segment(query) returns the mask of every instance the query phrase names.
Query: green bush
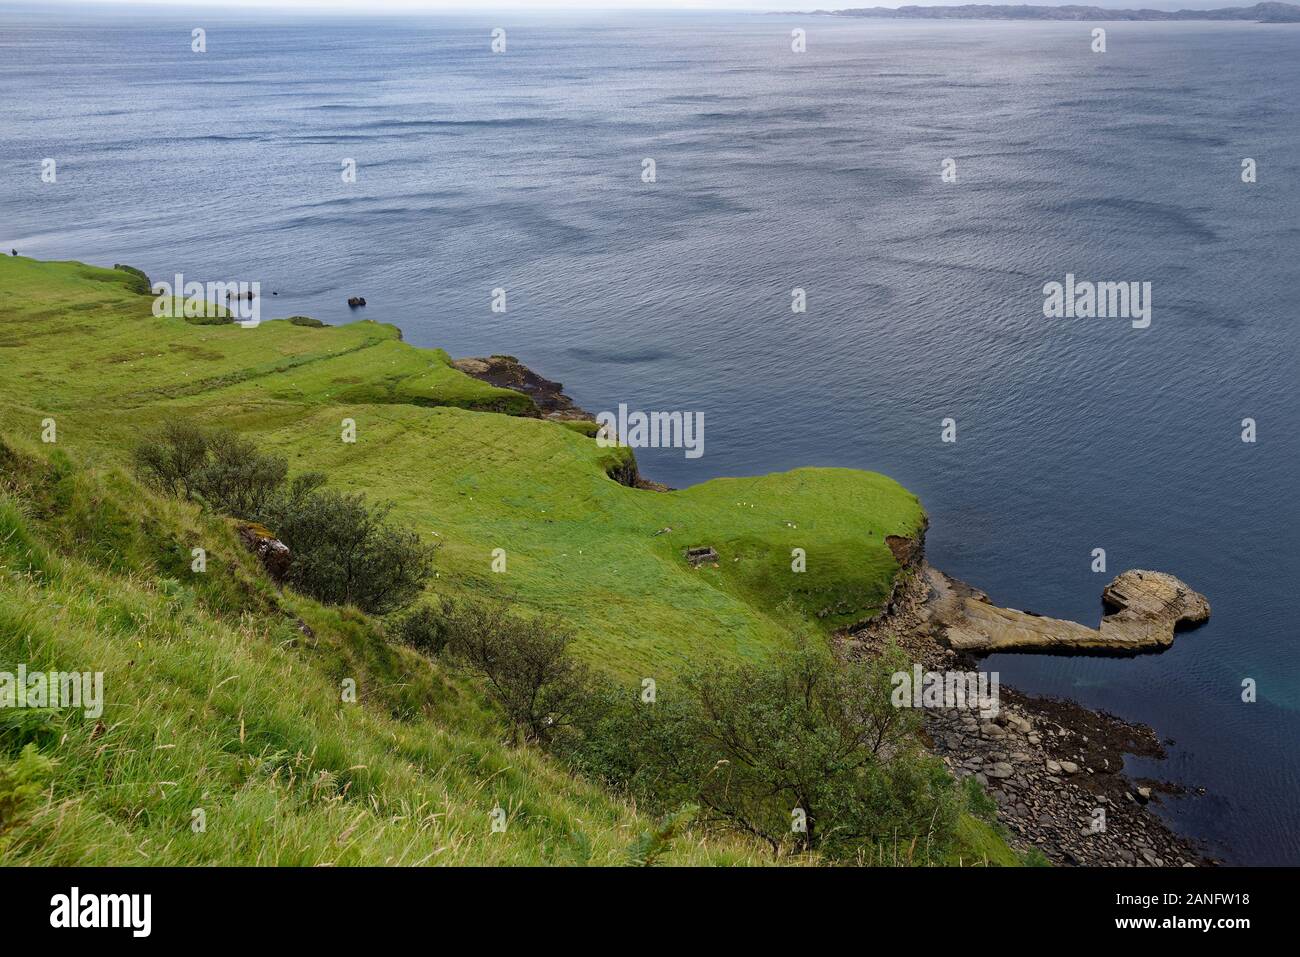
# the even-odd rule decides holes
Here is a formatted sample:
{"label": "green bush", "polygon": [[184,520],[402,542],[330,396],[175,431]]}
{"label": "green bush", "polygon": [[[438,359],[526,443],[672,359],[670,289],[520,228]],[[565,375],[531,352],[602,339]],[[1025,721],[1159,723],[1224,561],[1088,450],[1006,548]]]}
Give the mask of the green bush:
{"label": "green bush", "polygon": [[546,744],[573,722],[590,685],[587,671],[566,652],[573,637],[571,630],[550,618],[524,618],[511,614],[503,604],[462,600],[448,606],[446,654],[481,677],[485,692],[494,700],[521,738]]}
{"label": "green bush", "polygon": [[625,791],[650,811],[665,812],[688,804],[699,804],[703,820],[763,839],[775,852],[816,850],[829,859],[875,863],[931,863],[940,861],[954,838],[964,798],[940,762],[922,753],[915,737],[917,715],[890,703],[892,662],[839,664],[826,653],[805,648],[764,664],[712,665],[686,675],[675,687],[657,689],[656,701],[647,704],[634,690],[605,686],[587,695],[570,731],[556,741],[555,748],[578,770]]}
{"label": "green bush", "polygon": [[154,434],[136,445],[133,456],[137,469],[145,480],[160,490],[189,499],[198,499],[219,511],[245,519],[256,518],[274,493],[285,484],[288,463],[281,457],[261,453],[252,441],[226,429],[207,429],[185,420],[174,420],[166,423]]}
{"label": "green bush", "polygon": [[361,493],[345,493],[319,489],[320,475],[298,476],[287,493],[276,494],[256,518],[270,527],[293,554],[287,581],[301,591],[328,604],[351,604],[372,614],[384,614],[404,606],[419,595],[432,572],[435,546],[426,545],[417,533],[387,522],[388,504],[370,506]]}
{"label": "green bush", "polygon": [[148,483],[165,492],[200,502],[220,512],[268,526],[293,554],[287,581],[299,590],[330,604],[352,604],[370,613],[384,614],[406,605],[420,593],[432,572],[433,547],[425,545],[417,534],[386,521],[389,505],[369,505],[361,493],[346,494],[323,489],[324,476],[308,472],[287,480],[287,461],[279,456],[262,453],[252,441],[227,429],[209,429],[185,420],[172,420],[139,443],[132,453],[137,470]]}
{"label": "green bush", "polygon": [[402,643],[430,657],[439,655],[446,645],[450,635],[449,626],[454,609],[449,599],[440,598],[438,606],[422,603],[402,616],[396,623],[396,637]]}

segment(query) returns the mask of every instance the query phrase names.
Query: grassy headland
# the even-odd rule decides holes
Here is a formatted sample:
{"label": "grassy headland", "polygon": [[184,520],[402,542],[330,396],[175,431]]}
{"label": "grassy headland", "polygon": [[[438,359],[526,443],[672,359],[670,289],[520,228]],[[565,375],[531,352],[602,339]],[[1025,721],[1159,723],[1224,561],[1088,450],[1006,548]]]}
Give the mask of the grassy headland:
{"label": "grassy headland", "polygon": [[[657,827],[626,800],[573,774],[538,748],[504,746],[500,717],[470,683],[430,659],[385,640],[381,623],[351,608],[331,608],[273,585],[220,516],[143,488],[127,467],[131,448],[148,429],[177,416],[230,427],[286,457],[294,471],[323,470],[333,485],[397,503],[393,516],[440,546],[432,591],[458,596],[494,596],[568,622],[577,633],[576,653],[618,679],[668,675],[701,656],[761,660],[798,633],[822,634],[876,611],[899,570],[884,537],[915,534],[924,518],[916,498],[884,476],[841,469],[807,469],[750,479],[721,479],[668,494],[632,488],[611,479],[627,458],[566,425],[530,417],[531,401],[460,374],[444,352],[405,345],[394,327],[365,321],[334,328],[277,320],[249,329],[155,317],[141,278],[125,270],[0,258],[0,668],[102,671],[109,677],[102,720],[84,719],[78,711],[9,710],[0,724],[0,792],[27,790],[20,813],[0,814],[0,861],[35,864],[532,864],[625,863]],[[773,860],[761,844],[712,832],[663,843],[664,863],[762,864]],[[993,827],[962,813],[952,863],[1018,862]],[[681,549],[710,544],[722,555],[717,567],[689,568]],[[498,805],[510,815],[506,833],[491,832],[487,815]],[[191,573],[191,548],[208,549],[207,572]],[[808,573],[791,573],[790,552],[806,549]],[[343,419],[357,423],[356,444],[339,439]],[[489,567],[496,547],[508,553],[504,574]],[[356,681],[357,703],[339,697],[344,680]],[[24,744],[34,745],[41,759],[13,760]],[[57,442],[40,442],[47,419],[55,422]]]}
{"label": "grassy headland", "polygon": [[[121,462],[141,433],[177,414],[232,427],[288,458],[292,469],[325,471],[332,484],[396,502],[396,515],[441,545],[437,589],[491,594],[569,618],[581,633],[580,652],[594,664],[631,676],[666,673],[700,650],[754,657],[774,649],[790,631],[813,626],[823,631],[871,616],[887,594],[898,566],[884,538],[915,533],[924,518],[917,498],[885,476],[846,469],[805,469],[754,478],[720,479],[668,494],[631,488],[608,478],[627,452],[603,448],[571,427],[525,416],[532,403],[519,393],[488,386],[453,369],[445,352],[408,346],[394,326],[365,321],[321,329],[272,320],[252,329],[155,317],[136,276],[122,271],[12,257],[0,259],[0,433],[36,438],[45,417],[57,421],[58,447],[92,461]],[[717,568],[691,569],[681,556],[685,547],[711,544],[722,556]],[[806,549],[808,573],[791,573],[791,550]],[[506,573],[491,572],[492,551],[506,550]],[[357,442],[340,439],[343,419],[356,421]]]}

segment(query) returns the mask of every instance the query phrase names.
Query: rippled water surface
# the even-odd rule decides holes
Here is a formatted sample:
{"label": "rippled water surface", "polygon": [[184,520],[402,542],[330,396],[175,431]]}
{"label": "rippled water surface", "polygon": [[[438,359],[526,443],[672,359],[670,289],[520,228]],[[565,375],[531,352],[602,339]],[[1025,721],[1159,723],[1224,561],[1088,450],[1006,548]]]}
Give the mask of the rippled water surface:
{"label": "rippled water surface", "polygon": [[[639,17],[508,22],[508,54],[488,53],[490,22],[465,19],[325,22],[68,19],[0,12],[0,243],[34,256],[133,263],[155,276],[260,280],[280,313],[346,322],[348,295],[365,295],[368,317],[398,323],[410,341],[464,355],[510,352],[566,386],[583,407],[704,410],[707,454],[695,461],[667,451],[640,455],[650,476],[675,485],[817,463],[883,470],[918,492],[931,514],[930,558],[1005,604],[1095,624],[1104,577],[1089,571],[1091,549],[1104,546],[1111,566],[1170,570],[1209,596],[1215,617],[1164,654],[1127,660],[1002,656],[989,660],[1005,681],[1145,720],[1174,741],[1169,760],[1141,770],[1209,790],[1165,805],[1174,823],[1234,862],[1300,862],[1300,655],[1297,649],[1297,299],[1300,287],[1300,28],[1283,25],[1110,23],[1106,54],[1089,52],[1089,24],[858,22],[772,16]],[[1122,319],[1044,319],[1041,286],[1065,276],[1153,283],[1152,327],[1137,331]],[[39,161],[58,159],[58,186],[40,184]],[[789,52],[791,27],[809,29],[808,53]],[[208,54],[190,53],[191,27],[207,27]],[[1259,182],[1240,183],[1242,157],[1258,160]],[[940,419],[957,419],[958,443],[940,443]],[[1239,441],[1245,416],[1259,421],[1259,443]],[[492,288],[508,289],[508,313],[489,310]],[[791,288],[807,290],[808,313],[791,313]],[[1240,703],[1244,677],[1258,681],[1259,702]],[[943,158],[957,159],[958,183],[940,182]],[[342,159],[357,160],[358,182],[340,181]],[[656,159],[657,183],[640,181],[644,157]]]}

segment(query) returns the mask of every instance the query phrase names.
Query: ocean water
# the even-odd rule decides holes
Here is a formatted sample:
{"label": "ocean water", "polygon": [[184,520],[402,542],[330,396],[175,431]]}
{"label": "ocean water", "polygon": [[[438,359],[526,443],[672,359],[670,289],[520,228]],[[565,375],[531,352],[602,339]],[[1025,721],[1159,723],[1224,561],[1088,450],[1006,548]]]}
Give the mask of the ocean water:
{"label": "ocean water", "polygon": [[[156,277],[258,280],[274,313],[348,321],[347,296],[366,296],[365,317],[398,323],[409,341],[466,356],[508,351],[556,380],[585,408],[703,410],[706,454],[641,453],[643,471],[672,486],[811,464],[853,466],[886,472],[918,493],[931,515],[930,559],[1007,605],[1096,624],[1103,583],[1124,567],[1166,569],[1208,595],[1215,615],[1164,654],[1125,659],[1000,655],[987,662],[1006,682],[1147,722],[1172,741],[1169,760],[1135,767],[1208,793],[1164,802],[1167,819],[1232,863],[1300,863],[1300,569],[1297,509],[1300,252],[1300,27],[1244,24],[1107,24],[1108,52],[1089,51],[1091,24],[873,22],[758,15],[286,20],[0,12],[0,245],[32,256],[134,264]],[[1137,330],[1125,319],[1044,319],[1042,285],[1069,272],[1083,279],[1152,282],[1152,325]],[[507,28],[507,53],[490,53],[489,31]],[[790,29],[808,29],[807,53],[790,52]],[[1109,573],[1091,573],[1091,549],[1106,548]],[[207,29],[207,53],[190,52],[191,28]],[[57,159],[58,184],[40,182],[43,158]],[[1258,161],[1258,183],[1240,182],[1242,158]],[[1258,421],[1258,443],[1239,440],[1244,417]],[[943,418],[957,419],[957,443],[939,441]],[[807,290],[807,313],[790,311],[792,288]],[[1240,701],[1243,678],[1258,682],[1258,702]],[[490,310],[494,287],[507,289],[507,313]],[[941,161],[956,159],[958,182],[941,182]],[[357,182],[342,182],[341,161],[356,160]],[[640,179],[645,157],[656,160],[656,183]]]}

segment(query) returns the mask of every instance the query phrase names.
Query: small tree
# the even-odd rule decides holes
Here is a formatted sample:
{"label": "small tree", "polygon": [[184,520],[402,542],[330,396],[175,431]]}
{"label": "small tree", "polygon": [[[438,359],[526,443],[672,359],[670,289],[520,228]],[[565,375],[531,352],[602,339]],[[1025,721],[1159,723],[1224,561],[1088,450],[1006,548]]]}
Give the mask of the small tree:
{"label": "small tree", "polygon": [[450,626],[454,613],[454,607],[448,598],[442,596],[436,604],[421,603],[405,614],[396,622],[395,631],[397,639],[409,647],[429,656],[436,656],[442,652],[450,637]]}
{"label": "small tree", "polygon": [[133,456],[137,469],[148,483],[170,494],[201,500],[217,510],[243,518],[255,518],[273,494],[285,483],[288,463],[281,457],[260,452],[252,441],[226,429],[207,429],[186,420],[170,420],[135,447]]}
{"label": "small tree", "polygon": [[287,494],[275,497],[266,507],[262,519],[290,549],[294,556],[288,577],[291,584],[319,600],[333,604],[353,604],[367,612],[383,614],[407,604],[420,593],[432,572],[435,546],[426,545],[415,532],[386,522],[390,505],[368,506],[362,493],[341,493],[330,490],[315,491],[320,476],[308,475],[295,480]]}
{"label": "small tree", "polygon": [[585,689],[586,671],[566,652],[573,634],[557,622],[547,618],[523,618],[510,614],[503,605],[484,602],[457,602],[453,607],[448,631],[447,652],[482,677],[487,691],[502,709],[509,721],[525,739],[548,744],[559,730],[571,724]]}
{"label": "small tree", "polygon": [[258,515],[275,492],[284,484],[287,474],[287,461],[282,457],[261,453],[253,441],[228,430],[214,430],[207,437],[208,452],[205,463],[196,476],[197,490],[206,500],[227,513],[243,518],[251,518]]}
{"label": "small tree", "polygon": [[137,469],[148,483],[169,494],[191,498],[194,493],[197,476],[208,459],[208,433],[201,427],[187,420],[171,420],[164,423],[158,430],[135,447],[133,457]]}
{"label": "small tree", "polygon": [[822,651],[805,648],[765,663],[710,665],[689,674],[677,686],[660,686],[655,703],[643,703],[631,689],[598,689],[588,697],[571,734],[561,737],[556,748],[575,768],[628,791],[643,807],[664,812],[687,802],[700,805],[704,819],[756,836],[774,848],[814,849],[834,859],[881,858],[901,843],[910,859],[933,860],[942,855],[954,832],[962,797],[940,763],[922,754],[913,734],[919,719],[913,711],[892,707],[890,676],[897,662],[841,663]]}

